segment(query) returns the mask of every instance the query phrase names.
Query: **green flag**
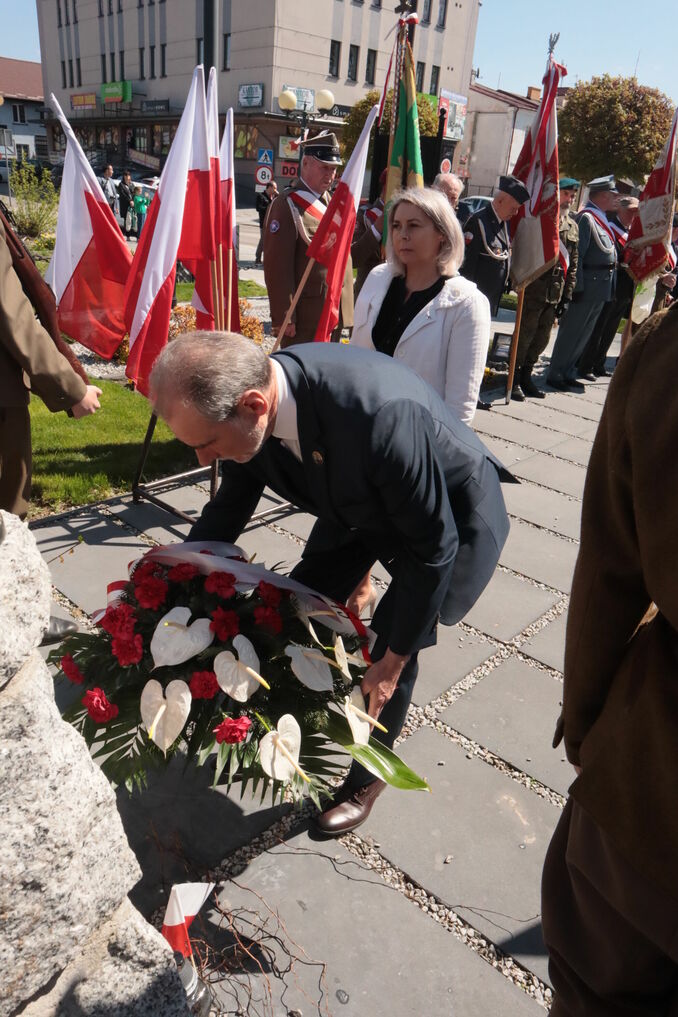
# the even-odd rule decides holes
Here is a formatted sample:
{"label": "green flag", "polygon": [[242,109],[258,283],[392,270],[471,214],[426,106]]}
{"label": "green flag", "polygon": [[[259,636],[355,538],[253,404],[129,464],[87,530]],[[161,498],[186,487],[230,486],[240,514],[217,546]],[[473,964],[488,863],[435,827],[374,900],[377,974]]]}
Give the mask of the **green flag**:
{"label": "green flag", "polygon": [[413,187],[424,187],[420,142],[419,126],[413,56],[409,42],[406,41],[401,76],[398,86],[398,108],[397,125],[389,152],[389,159],[385,198],[387,204],[394,191],[404,186]]}

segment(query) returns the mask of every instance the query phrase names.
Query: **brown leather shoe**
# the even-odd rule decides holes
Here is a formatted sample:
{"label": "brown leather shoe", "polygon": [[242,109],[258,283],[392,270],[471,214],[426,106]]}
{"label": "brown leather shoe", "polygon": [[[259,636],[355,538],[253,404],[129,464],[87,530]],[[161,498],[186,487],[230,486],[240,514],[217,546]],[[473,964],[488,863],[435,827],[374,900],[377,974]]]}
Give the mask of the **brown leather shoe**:
{"label": "brown leather shoe", "polygon": [[354,791],[344,785],[329,804],[315,819],[315,824],[318,831],[327,836],[339,836],[355,829],[367,819],[376,800],[386,787],[385,781],[376,780]]}

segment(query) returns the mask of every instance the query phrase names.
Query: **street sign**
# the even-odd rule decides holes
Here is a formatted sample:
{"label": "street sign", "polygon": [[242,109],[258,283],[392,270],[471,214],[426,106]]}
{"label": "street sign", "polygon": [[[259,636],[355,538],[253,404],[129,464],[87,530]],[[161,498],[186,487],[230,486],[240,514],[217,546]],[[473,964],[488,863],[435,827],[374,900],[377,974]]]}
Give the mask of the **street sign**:
{"label": "street sign", "polygon": [[293,178],[298,175],[299,167],[299,163],[292,161],[282,161],[280,164],[280,173],[283,178]]}
{"label": "street sign", "polygon": [[260,148],[259,147],[257,160],[258,164],[271,167],[273,166],[274,154],[274,149]]}
{"label": "street sign", "polygon": [[256,183],[264,186],[270,182],[273,178],[272,170],[267,166],[263,165],[259,165],[255,173],[255,177]]}
{"label": "street sign", "polygon": [[452,168],[452,164],[450,158],[444,158],[440,164],[440,173],[450,173]]}

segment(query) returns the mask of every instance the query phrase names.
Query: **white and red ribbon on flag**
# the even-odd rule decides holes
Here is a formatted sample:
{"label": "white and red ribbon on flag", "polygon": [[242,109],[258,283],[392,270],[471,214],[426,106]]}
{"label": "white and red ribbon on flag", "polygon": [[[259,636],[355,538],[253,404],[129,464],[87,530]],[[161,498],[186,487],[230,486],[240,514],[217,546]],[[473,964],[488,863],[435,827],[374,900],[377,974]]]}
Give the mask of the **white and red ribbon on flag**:
{"label": "white and red ribbon on flag", "polygon": [[641,282],[653,274],[662,271],[670,258],[675,186],[678,108],[674,114],[668,138],[647,181],[639,200],[639,209],[630,227],[624,258],[629,271],[636,282]]}
{"label": "white and red ribbon on flag", "polygon": [[194,919],[215,887],[215,883],[185,883],[173,885],[171,891],[162,926],[161,933],[175,952],[179,952],[185,957],[192,957],[192,949],[188,931]]}
{"label": "white and red ribbon on flag", "polygon": [[566,67],[556,63],[551,53],[543,81],[543,91],[539,107],[512,172],[527,186],[530,196],[511,222],[513,241],[511,276],[515,288],[526,286],[553,265],[559,257],[559,178],[556,101],[560,81],[567,74]]}
{"label": "white and red ribbon on flag", "polygon": [[[387,69],[386,76],[378,109],[377,120],[377,127],[380,127],[382,122],[385,103],[395,52],[399,37],[400,30],[403,25],[415,25],[419,23],[419,18],[417,13],[412,13],[398,19],[396,27],[397,31],[396,38],[393,45]],[[396,96],[393,100],[396,101]]]}

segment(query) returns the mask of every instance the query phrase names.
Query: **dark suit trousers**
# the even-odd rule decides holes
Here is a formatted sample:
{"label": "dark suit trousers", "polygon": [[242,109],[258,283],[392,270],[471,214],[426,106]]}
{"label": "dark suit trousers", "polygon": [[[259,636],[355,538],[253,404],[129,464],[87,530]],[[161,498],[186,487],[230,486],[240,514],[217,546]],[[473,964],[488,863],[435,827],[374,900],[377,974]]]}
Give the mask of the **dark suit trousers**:
{"label": "dark suit trousers", "polygon": [[678,907],[621,856],[598,825],[570,797],[553,836],[545,860],[542,885],[543,934],[549,953],[549,971],[555,992],[552,1017],[678,1017]]}
{"label": "dark suit trousers", "polygon": [[0,408],[0,509],[16,514],[23,518],[27,515],[31,490],[31,478],[32,464],[30,419],[28,405]]}
{"label": "dark suit trousers", "polygon": [[[344,603],[366,573],[377,561],[374,552],[351,532],[320,519],[315,525],[307,543],[301,562],[292,570],[291,577],[315,590]],[[388,734],[374,728],[373,737],[391,748],[402,728],[412,696],[414,684],[418,673],[418,656],[414,652],[404,666],[396,691],[381,712],[379,720],[387,728]],[[374,781],[375,777],[357,763],[352,763],[347,782],[353,787],[358,788]],[[388,638],[385,632],[380,632],[371,653],[373,663],[382,658],[388,646]],[[380,605],[380,613],[388,617],[391,594],[390,588],[385,594]],[[432,634],[431,643],[435,643],[435,634]]]}
{"label": "dark suit trousers", "polygon": [[579,359],[578,366],[580,373],[585,374],[589,373],[595,369],[600,372],[604,370],[608,351],[616,334],[622,318],[628,316],[631,306],[628,297],[624,294],[621,299],[616,299],[605,304],[597,321],[590,339]]}

